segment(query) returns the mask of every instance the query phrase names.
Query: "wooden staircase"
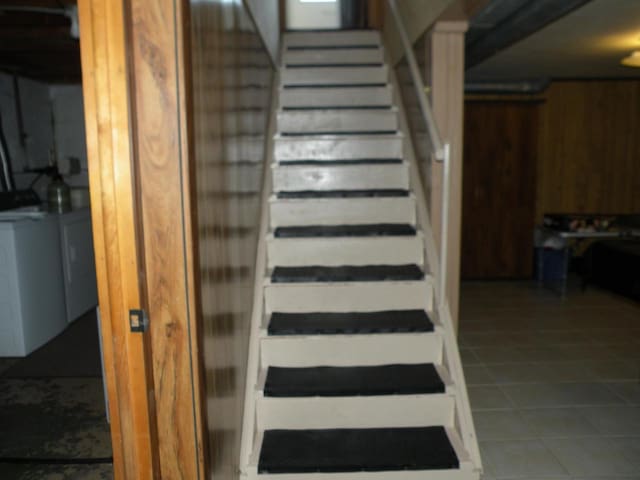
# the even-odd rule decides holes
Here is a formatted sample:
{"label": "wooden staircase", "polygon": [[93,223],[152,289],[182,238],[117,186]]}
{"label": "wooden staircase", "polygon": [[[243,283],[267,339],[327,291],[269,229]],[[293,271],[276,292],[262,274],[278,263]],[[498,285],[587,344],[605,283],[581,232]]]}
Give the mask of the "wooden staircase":
{"label": "wooden staircase", "polygon": [[401,111],[393,100],[392,74],[384,61],[384,52],[377,31],[290,33],[284,36],[277,122],[271,170],[271,191],[261,244],[267,253],[254,309],[257,313],[252,331],[242,444],[241,474],[252,479],[279,480],[352,479],[479,479],[481,470],[453,329],[439,312],[434,297],[434,272],[429,263],[428,225],[420,225],[418,211],[424,196],[415,190],[414,168],[401,127]]}

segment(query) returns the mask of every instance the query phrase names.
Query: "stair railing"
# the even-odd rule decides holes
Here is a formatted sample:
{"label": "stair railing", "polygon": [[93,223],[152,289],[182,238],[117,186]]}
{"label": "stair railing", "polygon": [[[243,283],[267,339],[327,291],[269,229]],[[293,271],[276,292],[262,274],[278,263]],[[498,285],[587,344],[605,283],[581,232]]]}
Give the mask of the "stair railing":
{"label": "stair railing", "polygon": [[434,158],[443,165],[442,172],[442,202],[440,246],[440,268],[438,296],[438,303],[442,305],[446,300],[447,270],[446,266],[448,231],[448,221],[450,189],[450,144],[443,141],[441,136],[428,98],[425,92],[425,86],[408,36],[396,4],[396,0],[388,0],[388,5],[394,19],[397,30],[409,68],[411,78],[422,115],[426,125]]}
{"label": "stair railing", "polygon": [[[410,77],[421,115],[425,124],[433,158],[442,164],[442,189],[440,247],[439,258],[432,232],[425,232],[425,240],[429,261],[438,277],[435,287],[436,306],[435,312],[445,331],[445,360],[455,386],[456,419],[461,438],[474,464],[478,469],[482,468],[481,460],[466,387],[446,292],[447,278],[447,268],[450,192],[450,143],[443,140],[440,134],[414,53],[395,0],[387,0],[401,44],[406,62],[409,68]],[[423,185],[419,173],[417,180],[421,186],[419,189],[425,197],[428,185]],[[424,211],[424,216],[428,217],[428,212]]]}

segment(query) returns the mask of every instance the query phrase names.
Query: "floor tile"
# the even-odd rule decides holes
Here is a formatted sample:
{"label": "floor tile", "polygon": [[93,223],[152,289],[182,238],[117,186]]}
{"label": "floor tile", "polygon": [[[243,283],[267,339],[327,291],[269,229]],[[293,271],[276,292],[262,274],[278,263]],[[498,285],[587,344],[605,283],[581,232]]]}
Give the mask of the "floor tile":
{"label": "floor tile", "polygon": [[483,451],[491,466],[496,478],[544,476],[566,475],[567,471],[540,440],[513,440],[510,441],[483,442]]}
{"label": "floor tile", "polygon": [[633,463],[626,458],[620,445],[610,439],[599,437],[586,437],[582,438],[558,439],[544,439],[545,443],[568,472],[572,475],[592,476],[638,474],[638,470]]}
{"label": "floor tile", "polygon": [[460,348],[460,354],[462,362],[464,366],[477,364],[481,363],[479,359],[471,349],[467,348]]}
{"label": "floor tile", "polygon": [[464,371],[465,379],[468,386],[477,385],[491,385],[496,384],[486,367],[482,365],[464,365]]}
{"label": "floor tile", "polygon": [[628,404],[640,405],[640,382],[631,381],[633,382],[615,382],[607,383],[607,387],[618,395],[625,400]]}
{"label": "floor tile", "polygon": [[500,410],[494,411],[488,410],[486,411],[478,411],[474,413],[474,421],[478,437],[485,440],[525,439],[533,436],[533,431],[515,410]]}
{"label": "floor tile", "polygon": [[613,407],[603,406],[601,407],[590,407],[580,409],[583,417],[593,425],[601,434],[608,435],[617,435],[634,434],[640,436],[640,406],[617,406]]}
{"label": "floor tile", "polygon": [[468,386],[468,392],[470,399],[471,408],[474,410],[489,409],[503,409],[512,407],[513,405],[507,396],[498,388],[491,386]]}
{"label": "floor tile", "polygon": [[536,384],[506,385],[501,387],[502,390],[514,404],[515,406],[524,408],[541,407],[581,406],[611,404],[620,404],[624,401],[603,385],[596,383],[554,383],[552,384]]}
{"label": "floor tile", "polygon": [[565,437],[591,435],[598,435],[598,430],[583,417],[579,409],[571,408],[548,408],[542,409],[521,410],[520,415],[534,433],[541,437]]}

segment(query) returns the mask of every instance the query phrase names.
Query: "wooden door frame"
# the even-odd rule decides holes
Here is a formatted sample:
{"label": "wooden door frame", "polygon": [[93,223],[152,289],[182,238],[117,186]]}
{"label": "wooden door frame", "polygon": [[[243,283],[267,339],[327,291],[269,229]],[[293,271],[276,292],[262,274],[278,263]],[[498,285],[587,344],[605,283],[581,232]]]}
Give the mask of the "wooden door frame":
{"label": "wooden door frame", "polygon": [[[149,478],[204,479],[206,448],[203,373],[199,342],[199,299],[197,295],[197,253],[194,232],[195,207],[191,186],[190,94],[188,28],[188,5],[179,0],[79,0],[83,88],[96,266],[102,323],[103,355],[110,413],[115,479],[145,479]],[[131,309],[145,309],[150,323],[146,333],[130,332],[129,313]]]}

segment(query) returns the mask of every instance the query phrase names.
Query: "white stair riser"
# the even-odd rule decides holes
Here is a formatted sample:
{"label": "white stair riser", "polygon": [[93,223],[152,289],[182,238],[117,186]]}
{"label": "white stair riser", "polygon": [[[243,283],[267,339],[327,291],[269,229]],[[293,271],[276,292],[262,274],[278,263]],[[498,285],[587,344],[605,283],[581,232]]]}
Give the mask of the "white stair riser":
{"label": "white stair riser", "polygon": [[277,136],[275,140],[275,157],[276,161],[299,160],[314,160],[377,159],[403,159],[403,138],[398,135],[345,136],[329,136],[315,136],[285,137]]}
{"label": "white stair riser", "polygon": [[389,107],[392,103],[392,91],[390,86],[379,87],[359,87],[343,88],[339,87],[321,88],[306,88],[284,89],[280,91],[280,108],[299,108],[304,107],[315,108],[373,106],[384,107]]}
{"label": "white stair riser", "polygon": [[317,110],[313,111],[282,111],[278,113],[278,131],[286,133],[306,133],[317,134],[325,132],[394,132],[398,130],[398,119],[396,110]]}
{"label": "white stair riser", "polygon": [[393,395],[362,397],[312,397],[292,398],[260,397],[257,404],[258,428],[262,430],[273,429],[311,429],[334,428],[373,428],[430,426],[436,425],[453,426],[454,400],[452,396],[444,394],[432,394],[430,395]]}
{"label": "white stair riser", "polygon": [[317,265],[329,266],[352,265],[391,265],[412,264],[423,265],[423,250],[422,239],[421,235],[403,237],[398,236],[378,237],[297,238],[270,238],[267,243],[269,269],[278,266],[294,266]]}
{"label": "white stair riser", "polygon": [[409,334],[377,334],[343,335],[285,336],[272,336],[261,339],[261,357],[263,369],[270,366],[293,367],[332,366],[359,366],[416,363],[440,363],[442,358],[442,337],[435,333],[411,333]]}
{"label": "white stair riser", "polygon": [[330,225],[385,223],[394,223],[415,224],[415,201],[413,197],[388,197],[386,198],[356,198],[334,199],[286,199],[272,200],[270,206],[270,216],[272,229],[281,226]]}
{"label": "white stair riser", "polygon": [[274,165],[272,178],[274,191],[333,190],[391,189],[409,190],[408,166],[403,164],[372,164],[350,165]]}
{"label": "white stair riser", "polygon": [[295,284],[273,284],[265,287],[265,303],[267,314],[275,311],[292,313],[307,312],[330,312],[373,311],[419,309],[431,310],[433,293],[431,278],[420,281],[371,282]]}
{"label": "white stair riser", "polygon": [[353,30],[355,31],[338,31],[332,32],[328,35],[320,35],[316,32],[296,32],[286,33],[283,37],[283,44],[284,48],[299,46],[297,47],[311,46],[315,47],[320,46],[337,46],[360,45],[380,45],[381,42],[380,33],[372,30],[364,31]]}
{"label": "white stair riser", "polygon": [[305,50],[285,50],[283,53],[283,66],[300,65],[340,65],[344,64],[348,65],[357,64],[380,64],[384,62],[383,53],[383,48],[371,49],[348,49]]}
{"label": "white stair riser", "polygon": [[388,81],[388,71],[386,66],[376,66],[374,67],[311,67],[289,68],[282,69],[280,74],[282,86],[329,85],[359,85],[386,84]]}

